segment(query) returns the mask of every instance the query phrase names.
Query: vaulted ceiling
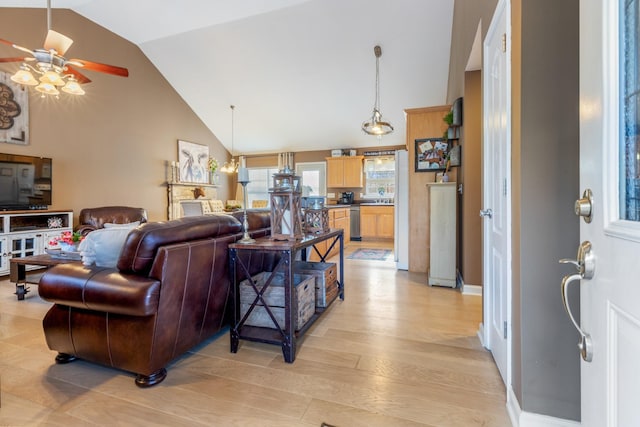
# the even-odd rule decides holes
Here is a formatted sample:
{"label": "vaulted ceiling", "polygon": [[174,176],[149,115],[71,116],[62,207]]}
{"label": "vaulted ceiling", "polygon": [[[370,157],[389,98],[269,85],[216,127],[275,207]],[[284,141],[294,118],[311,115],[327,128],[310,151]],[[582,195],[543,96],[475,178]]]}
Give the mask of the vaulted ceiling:
{"label": "vaulted ceiling", "polygon": [[[68,8],[137,45],[202,120],[230,151],[232,141],[230,104],[235,105],[234,153],[246,154],[285,151],[302,151],[337,148],[371,147],[377,145],[403,145],[405,141],[404,109],[445,104],[454,0],[225,0],[52,0],[52,8]],[[370,117],[375,99],[375,45],[381,45],[380,72],[380,105],[384,119],[394,124],[395,132],[379,140],[360,131],[361,123]],[[0,1],[0,7],[46,7],[46,0]]]}

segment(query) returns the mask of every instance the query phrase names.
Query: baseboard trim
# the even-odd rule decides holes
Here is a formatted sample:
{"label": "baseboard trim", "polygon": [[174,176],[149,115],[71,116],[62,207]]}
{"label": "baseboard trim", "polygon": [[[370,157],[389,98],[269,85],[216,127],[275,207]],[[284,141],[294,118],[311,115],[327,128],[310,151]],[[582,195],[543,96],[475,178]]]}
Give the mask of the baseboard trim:
{"label": "baseboard trim", "polygon": [[465,283],[462,275],[459,270],[456,270],[456,287],[459,288],[461,293],[467,295],[482,296],[482,286],[478,285],[473,285]]}
{"label": "baseboard trim", "polygon": [[513,427],[578,427],[582,424],[576,421],[557,418],[549,416],[522,411],[512,388],[509,385],[507,395],[507,410]]}
{"label": "baseboard trim", "polygon": [[477,334],[477,335],[481,344],[485,349],[487,348],[484,343],[484,336],[485,338],[484,331],[484,327],[483,323],[481,323],[479,324],[479,328]]}
{"label": "baseboard trim", "polygon": [[483,290],[482,286],[477,285],[463,284],[462,289],[462,293],[466,295],[481,296],[482,296],[483,292]]}

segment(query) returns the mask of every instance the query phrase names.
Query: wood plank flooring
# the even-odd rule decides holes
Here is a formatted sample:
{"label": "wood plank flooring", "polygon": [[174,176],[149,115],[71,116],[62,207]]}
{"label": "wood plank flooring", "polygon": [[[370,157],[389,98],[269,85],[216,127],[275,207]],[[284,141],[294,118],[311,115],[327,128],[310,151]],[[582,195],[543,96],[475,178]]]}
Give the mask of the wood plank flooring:
{"label": "wood plank flooring", "polygon": [[[279,347],[242,341],[237,355],[230,353],[228,330],[200,345],[168,366],[167,380],[155,387],[143,390],[135,386],[133,374],[79,361],[64,365],[54,364],[55,353],[46,348],[41,321],[50,304],[40,299],[34,285],[24,301],[16,301],[14,285],[5,280],[0,282],[0,426],[82,426],[89,425],[164,426],[320,426],[323,422],[338,427],[370,426],[510,426],[505,404],[505,389],[491,355],[481,347],[476,335],[482,312],[480,296],[462,296],[457,290],[426,286],[427,275],[396,271],[393,262],[345,260],[345,301],[336,300],[300,342],[295,364],[285,364]],[[347,253],[359,247],[382,247],[384,243],[350,243]]]}

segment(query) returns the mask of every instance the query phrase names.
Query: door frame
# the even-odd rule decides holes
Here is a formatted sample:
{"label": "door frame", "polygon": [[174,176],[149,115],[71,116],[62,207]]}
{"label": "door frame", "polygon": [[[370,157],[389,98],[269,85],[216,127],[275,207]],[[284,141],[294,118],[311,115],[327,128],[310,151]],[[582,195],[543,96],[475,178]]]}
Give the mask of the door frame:
{"label": "door frame", "polygon": [[[508,319],[507,332],[506,382],[507,396],[511,396],[512,368],[512,243],[512,229],[511,225],[512,209],[511,145],[512,141],[511,135],[512,131],[511,126],[512,119],[511,106],[511,11],[510,0],[499,0],[494,13],[494,18],[504,13],[506,21],[506,53],[507,57],[506,66],[506,132],[505,139],[507,146],[505,151],[506,179],[507,240],[506,249],[506,263],[505,263],[507,283],[506,289],[507,309],[506,319]],[[490,222],[486,220],[483,223],[483,321],[479,334],[485,347],[491,351],[490,328],[492,321],[492,301],[495,291],[487,275],[486,261],[488,260],[489,246],[486,237]],[[487,157],[485,151],[486,132],[487,111],[486,104],[489,96],[485,77],[485,73],[489,72],[485,62],[486,56],[484,54],[486,46],[483,41],[483,139],[482,143],[483,147],[482,176],[483,208],[485,208],[485,196],[487,191],[491,191],[492,187],[488,182],[488,178],[485,172],[487,168]],[[493,20],[492,20],[484,40],[488,39],[495,30]]]}

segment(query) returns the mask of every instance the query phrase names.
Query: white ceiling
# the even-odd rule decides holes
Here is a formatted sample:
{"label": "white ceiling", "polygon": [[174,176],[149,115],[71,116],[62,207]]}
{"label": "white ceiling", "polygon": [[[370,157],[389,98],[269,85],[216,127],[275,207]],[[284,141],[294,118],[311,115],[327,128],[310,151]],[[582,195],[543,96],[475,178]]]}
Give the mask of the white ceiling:
{"label": "white ceiling", "polygon": [[[454,0],[182,0],[52,0],[54,8],[68,8],[138,45],[170,83],[225,146],[231,150],[231,104],[236,105],[234,154],[250,154],[293,150],[298,151],[405,144],[404,109],[445,104]],[[394,125],[395,131],[381,140],[360,131],[360,124],[370,117],[375,98],[375,57],[372,49],[377,43],[383,48],[380,63],[380,104],[384,119]],[[46,7],[46,0],[0,1],[0,7]]]}

